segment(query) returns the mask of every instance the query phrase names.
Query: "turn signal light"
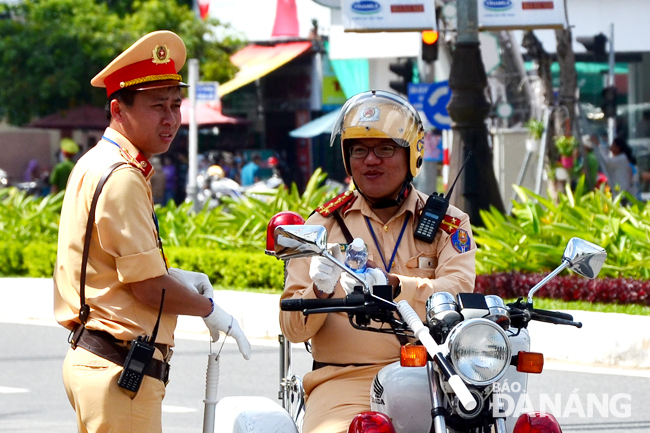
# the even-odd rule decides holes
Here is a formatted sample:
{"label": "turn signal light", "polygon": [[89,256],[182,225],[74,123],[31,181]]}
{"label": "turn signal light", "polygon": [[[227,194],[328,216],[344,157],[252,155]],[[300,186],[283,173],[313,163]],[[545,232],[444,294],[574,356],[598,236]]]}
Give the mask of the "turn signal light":
{"label": "turn signal light", "polygon": [[421,367],[426,365],[428,357],[427,352],[425,346],[419,345],[407,345],[401,346],[400,361],[400,365],[403,367]]}
{"label": "turn signal light", "polygon": [[374,412],[364,412],[356,415],[353,419],[348,429],[348,433],[396,433],[395,429],[390,419],[387,415],[380,412]]}
{"label": "turn signal light", "polygon": [[549,413],[535,412],[523,414],[519,417],[513,429],[513,433],[562,433],[559,423],[553,415]]}
{"label": "turn signal light", "polygon": [[519,351],[517,358],[517,371],[521,372],[538,374],[542,372],[544,364],[544,357],[542,353],[529,352]]}

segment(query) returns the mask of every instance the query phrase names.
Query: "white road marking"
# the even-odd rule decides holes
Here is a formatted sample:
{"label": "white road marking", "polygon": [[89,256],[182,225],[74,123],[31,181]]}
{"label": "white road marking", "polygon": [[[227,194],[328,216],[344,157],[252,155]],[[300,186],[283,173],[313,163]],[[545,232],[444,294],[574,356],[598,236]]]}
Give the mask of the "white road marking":
{"label": "white road marking", "polygon": [[162,412],[169,413],[186,413],[197,412],[197,410],[192,408],[187,407],[173,406],[162,405]]}
{"label": "white road marking", "polygon": [[7,394],[22,393],[26,393],[30,391],[27,389],[21,388],[1,387],[0,385],[0,394]]}

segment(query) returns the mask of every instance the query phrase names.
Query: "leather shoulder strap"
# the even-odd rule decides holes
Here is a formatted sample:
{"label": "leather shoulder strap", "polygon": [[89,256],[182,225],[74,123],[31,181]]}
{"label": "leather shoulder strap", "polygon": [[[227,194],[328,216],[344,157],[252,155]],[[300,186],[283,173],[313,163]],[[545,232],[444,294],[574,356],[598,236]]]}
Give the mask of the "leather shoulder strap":
{"label": "leather shoulder strap", "polygon": [[354,239],[349,230],[344,222],[343,218],[338,211],[339,210],[334,210],[331,214],[336,220],[339,225],[346,240],[348,244],[352,243]]}
{"label": "leather shoulder strap", "polygon": [[85,289],[86,271],[89,253],[89,249],[97,202],[104,185],[115,169],[124,164],[127,164],[124,162],[118,162],[108,168],[104,173],[98,184],[93,197],[90,208],[86,228],[82,258],[80,281],[80,304],[79,319],[84,326],[88,319],[90,308],[85,302]]}

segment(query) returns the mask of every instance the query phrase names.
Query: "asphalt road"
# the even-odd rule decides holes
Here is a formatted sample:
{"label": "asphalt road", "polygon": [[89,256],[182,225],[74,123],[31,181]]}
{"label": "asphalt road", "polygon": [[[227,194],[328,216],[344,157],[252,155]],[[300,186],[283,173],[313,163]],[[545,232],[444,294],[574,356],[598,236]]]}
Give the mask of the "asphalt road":
{"label": "asphalt road", "polygon": [[[0,323],[0,432],[36,432],[67,433],[76,431],[74,413],[66,397],[61,380],[61,367],[67,348],[67,331],[59,327],[24,324]],[[538,410],[541,401],[554,408],[565,433],[578,432],[623,431],[650,433],[650,373],[634,371],[622,375],[611,370],[559,371],[550,366],[540,375],[531,375],[529,379],[529,395],[532,406]],[[205,373],[209,343],[204,338],[200,341],[179,339],[172,362],[171,380],[163,406],[163,424],[165,433],[202,432]],[[250,395],[265,396],[277,402],[279,365],[277,344],[262,346],[254,344],[250,361],[243,360],[234,343],[226,343],[221,354],[218,398],[237,395]],[[300,345],[294,348],[294,372],[302,374],[310,368],[311,358]]]}

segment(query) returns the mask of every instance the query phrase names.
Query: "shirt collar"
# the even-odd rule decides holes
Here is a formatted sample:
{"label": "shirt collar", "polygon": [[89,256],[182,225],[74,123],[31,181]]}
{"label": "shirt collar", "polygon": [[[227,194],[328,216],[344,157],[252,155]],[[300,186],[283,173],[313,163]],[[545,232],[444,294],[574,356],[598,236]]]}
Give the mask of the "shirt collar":
{"label": "shirt collar", "polygon": [[[419,194],[414,187],[413,187],[408,195],[394,216],[389,221],[389,222],[399,217],[404,213],[409,212],[414,215],[417,215],[422,208],[424,204]],[[357,195],[357,200],[355,200],[349,208],[345,209],[343,213],[346,214],[351,211],[360,211],[363,215],[380,221],[366,200],[355,189],[355,195]]]}
{"label": "shirt collar", "polygon": [[109,127],[104,132],[104,136],[110,140],[111,140],[119,145],[121,150],[120,155],[131,165],[136,168],[142,173],[146,180],[149,180],[154,173],[155,170],[149,160],[140,152],[138,148],[134,145],[125,137],[117,131]]}

